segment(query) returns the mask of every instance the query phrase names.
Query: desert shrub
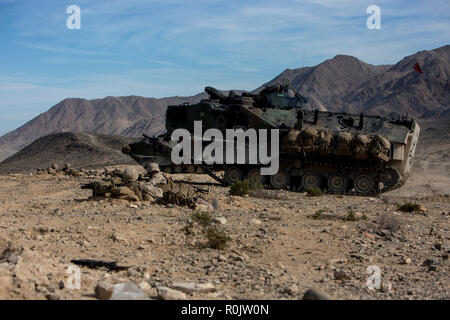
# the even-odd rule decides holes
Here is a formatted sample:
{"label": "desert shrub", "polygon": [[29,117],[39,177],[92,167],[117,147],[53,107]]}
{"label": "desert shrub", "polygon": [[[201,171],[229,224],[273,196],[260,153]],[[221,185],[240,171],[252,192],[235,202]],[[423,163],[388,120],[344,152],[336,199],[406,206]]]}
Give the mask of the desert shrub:
{"label": "desert shrub", "polygon": [[230,187],[230,194],[232,195],[239,196],[248,195],[250,192],[262,189],[262,185],[258,182],[253,182],[247,179],[240,181],[233,183]]}
{"label": "desert shrub", "polygon": [[306,188],[306,190],[307,196],[312,197],[318,196],[322,196],[324,195],[323,191],[319,188],[315,187],[317,188]]}
{"label": "desert shrub", "polygon": [[214,226],[210,227],[206,230],[206,236],[208,240],[208,245],[209,247],[214,249],[221,250],[225,248],[227,244],[231,239],[229,235],[225,232]]}
{"label": "desert shrub", "polygon": [[398,231],[401,228],[402,222],[398,217],[391,215],[387,214],[383,214],[378,218],[376,222],[379,224],[380,229],[384,229],[388,230],[392,232]]}
{"label": "desert shrub", "polygon": [[421,205],[416,203],[408,203],[410,202],[403,204],[398,206],[397,210],[404,212],[419,212],[421,209]]}
{"label": "desert shrub", "polygon": [[275,221],[281,221],[282,220],[281,216],[272,216],[268,218],[270,219],[268,220]]}
{"label": "desert shrub", "polygon": [[282,220],[281,216],[272,216],[266,213],[263,212],[259,214],[258,218],[260,219],[264,219],[264,220],[266,219],[272,221],[280,221]]}
{"label": "desert shrub", "polygon": [[217,198],[213,198],[211,204],[215,210],[218,210],[219,208],[219,202]]}
{"label": "desert shrub", "polygon": [[326,211],[322,209],[321,209],[319,210],[318,210],[314,213],[313,218],[313,219],[320,220],[322,219],[322,214]]}
{"label": "desert shrub", "polygon": [[355,221],[364,220],[368,220],[368,218],[365,214],[358,216],[353,210],[349,210],[349,211],[345,219],[347,221]]}
{"label": "desert shrub", "polygon": [[207,212],[194,212],[192,216],[192,220],[205,227],[211,225],[212,223],[212,219],[211,215]]}
{"label": "desert shrub", "polygon": [[351,209],[348,213],[348,214],[345,220],[348,221],[357,221],[359,220],[356,216],[355,212],[352,210]]}
{"label": "desert shrub", "polygon": [[194,226],[192,221],[191,221],[187,223],[187,225],[182,228],[182,230],[185,234],[186,236],[190,236],[194,234]]}

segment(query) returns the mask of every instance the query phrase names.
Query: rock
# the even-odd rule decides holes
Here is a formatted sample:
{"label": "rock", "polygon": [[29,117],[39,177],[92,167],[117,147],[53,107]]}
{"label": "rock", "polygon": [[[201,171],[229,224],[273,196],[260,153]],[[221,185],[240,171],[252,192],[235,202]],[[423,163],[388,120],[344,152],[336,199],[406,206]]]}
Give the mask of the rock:
{"label": "rock", "polygon": [[0,275],[0,298],[1,300],[5,300],[6,299],[6,295],[4,295],[13,284],[14,282],[14,280],[11,276],[7,275],[3,275],[5,276]]}
{"label": "rock", "polygon": [[426,266],[428,267],[432,265],[435,265],[436,263],[436,262],[433,258],[429,258],[425,260],[422,264],[422,266]]}
{"label": "rock", "polygon": [[47,300],[51,300],[53,301],[60,300],[60,296],[58,294],[54,294],[55,293],[51,294],[47,294],[46,296]]}
{"label": "rock", "polygon": [[259,225],[263,224],[262,223],[261,221],[257,219],[254,219],[250,221],[250,224]]}
{"label": "rock", "polygon": [[138,284],[139,288],[145,291],[149,291],[151,288],[150,284],[148,282],[144,281],[143,281]]}
{"label": "rock", "polygon": [[140,273],[135,269],[133,268],[131,268],[127,270],[127,275],[130,277],[134,278],[138,278],[140,277]]}
{"label": "rock", "polygon": [[200,204],[195,204],[195,209],[193,210],[202,211],[209,211],[209,206]]}
{"label": "rock", "polygon": [[118,233],[113,233],[111,237],[112,240],[119,242],[126,242],[127,239],[122,235]]}
{"label": "rock", "polygon": [[185,293],[165,287],[158,287],[157,290],[157,295],[159,299],[166,300],[184,300],[187,298],[186,297]]}
{"label": "rock", "polygon": [[371,239],[375,239],[375,235],[365,232],[362,234],[365,238]]}
{"label": "rock", "polygon": [[385,293],[389,293],[392,289],[392,283],[390,281],[386,280],[384,280],[383,282],[382,280],[381,287],[381,291]]}
{"label": "rock", "polygon": [[284,292],[290,295],[294,295],[294,294],[298,293],[299,288],[298,287],[296,284],[292,284],[288,286],[284,289]]}
{"label": "rock", "polygon": [[212,205],[208,202],[202,198],[200,197],[195,200],[195,206],[197,210],[202,210],[209,211],[214,209]]}
{"label": "rock", "polygon": [[226,262],[227,260],[228,259],[224,256],[220,254],[217,258],[218,261],[222,262]]}
{"label": "rock", "polygon": [[302,299],[303,300],[329,300],[329,298],[325,295],[315,289],[308,289],[305,293]]}
{"label": "rock", "polygon": [[411,264],[412,260],[411,258],[405,257],[402,259],[402,264]]}
{"label": "rock", "polygon": [[334,276],[336,280],[342,280],[340,281],[350,280],[350,276],[346,274],[343,270],[335,270],[334,272]]}
{"label": "rock", "polygon": [[95,288],[95,297],[102,300],[106,300],[110,299],[114,291],[114,286],[108,282],[104,281],[100,282],[99,282]]}
{"label": "rock", "polygon": [[19,260],[19,256],[15,254],[10,254],[7,259],[8,262],[12,264],[17,264],[18,260]]}
{"label": "rock", "polygon": [[429,265],[428,267],[428,271],[437,271],[437,266],[435,265]]}
{"label": "rock", "polygon": [[215,217],[211,220],[215,223],[221,224],[223,225],[227,223],[227,219],[224,217]]}
{"label": "rock", "polygon": [[125,169],[123,175],[125,181],[127,182],[136,181],[139,177],[139,175],[135,168],[131,167],[129,167]]}
{"label": "rock", "polygon": [[197,283],[192,282],[189,282],[185,283],[174,283],[171,287],[172,289],[184,292],[189,294],[196,293],[207,293],[216,291],[216,289],[212,283],[197,284]]}
{"label": "rock", "polygon": [[59,169],[59,165],[56,163],[52,163],[51,168],[56,171]]}
{"label": "rock", "polygon": [[115,285],[114,286],[113,292],[110,298],[110,300],[148,300],[148,296],[136,285],[134,283],[128,282],[126,283],[119,283]]}

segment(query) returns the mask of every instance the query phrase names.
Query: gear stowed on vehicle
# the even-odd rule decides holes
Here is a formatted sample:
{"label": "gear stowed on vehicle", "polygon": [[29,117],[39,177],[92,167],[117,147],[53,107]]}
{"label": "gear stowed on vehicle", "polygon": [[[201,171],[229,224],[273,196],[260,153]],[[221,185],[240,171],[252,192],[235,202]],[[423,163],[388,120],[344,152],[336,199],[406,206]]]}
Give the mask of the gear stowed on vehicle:
{"label": "gear stowed on vehicle", "polygon": [[[146,136],[141,140],[123,147],[123,152],[130,155],[137,162],[147,168],[150,163],[157,163],[165,173],[205,173],[224,184],[231,184],[247,178],[275,189],[292,188],[302,190],[309,188],[319,188],[330,193],[339,194],[373,195],[400,187],[409,175],[411,169],[421,127],[411,118],[388,119],[384,117],[312,110],[306,108],[307,99],[301,95],[289,90],[289,84],[286,80],[283,85],[277,84],[267,87],[257,94],[247,93],[238,94],[232,91],[227,96],[212,87],[204,88],[210,97],[192,105],[184,104],[168,107],[166,117],[166,133],[157,137]],[[174,131],[181,128],[193,133],[195,121],[202,121],[203,130],[213,128],[225,133],[226,129],[278,129],[280,134],[279,169],[277,173],[271,176],[262,176],[259,169],[264,165],[246,163],[242,164],[187,164],[175,165],[171,160],[171,151],[179,143],[170,139]],[[215,174],[219,171],[225,171],[224,180]],[[203,148],[212,142],[203,140]]]}

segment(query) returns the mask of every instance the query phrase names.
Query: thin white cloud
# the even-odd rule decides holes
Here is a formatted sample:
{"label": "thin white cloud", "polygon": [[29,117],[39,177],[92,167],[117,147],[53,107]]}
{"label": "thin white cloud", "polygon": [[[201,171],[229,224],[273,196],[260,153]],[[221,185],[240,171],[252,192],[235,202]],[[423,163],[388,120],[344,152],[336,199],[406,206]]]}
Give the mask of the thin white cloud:
{"label": "thin white cloud", "polygon": [[152,59],[146,59],[145,61],[152,63],[160,64],[165,65],[176,65],[176,64],[166,61],[162,60]]}
{"label": "thin white cloud", "polygon": [[54,53],[75,54],[86,55],[90,55],[109,56],[114,54],[107,52],[101,52],[82,50],[70,48],[66,48],[54,47],[33,43],[29,43],[23,42],[17,41],[19,42],[15,42],[15,44],[33,49],[50,52]]}

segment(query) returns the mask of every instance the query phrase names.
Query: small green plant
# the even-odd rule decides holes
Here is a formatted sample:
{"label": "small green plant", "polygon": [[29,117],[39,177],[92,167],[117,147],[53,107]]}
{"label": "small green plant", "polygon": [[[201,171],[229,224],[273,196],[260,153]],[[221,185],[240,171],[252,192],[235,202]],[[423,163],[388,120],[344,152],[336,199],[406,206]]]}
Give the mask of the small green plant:
{"label": "small green plant", "polygon": [[240,196],[248,195],[250,192],[262,189],[262,185],[258,182],[254,182],[247,179],[240,181],[233,183],[230,187],[230,193],[231,195]]}
{"label": "small green plant", "polygon": [[354,211],[352,210],[351,209],[348,213],[348,214],[345,220],[348,221],[357,221],[359,220],[356,215]]}
{"label": "small green plant", "polygon": [[364,220],[368,220],[368,217],[364,214],[363,214],[359,216],[352,210],[349,210],[349,211],[345,219],[343,220],[348,221],[355,221]]}
{"label": "small green plant", "polygon": [[306,190],[307,196],[311,197],[322,196],[324,195],[323,191],[319,188],[315,187],[316,188],[312,188],[310,187],[311,188],[306,188]]}
{"label": "small green plant", "polygon": [[409,203],[409,202],[402,205],[398,205],[397,211],[398,210],[404,212],[417,212],[421,211],[421,205],[416,203]]}
{"label": "small green plant", "polygon": [[324,209],[319,209],[321,210],[318,210],[314,213],[313,218],[313,219],[317,220],[321,220],[323,218],[322,215],[325,211]]}
{"label": "small green plant", "polygon": [[221,250],[225,248],[227,244],[231,239],[229,235],[225,232],[214,226],[210,227],[206,230],[206,236],[208,240],[208,245],[209,247],[214,249]]}
{"label": "small green plant", "polygon": [[207,212],[195,212],[192,216],[192,220],[205,227],[206,227],[212,224],[212,219],[211,215]]}
{"label": "small green plant", "polygon": [[188,222],[188,224],[182,228],[182,230],[185,234],[186,236],[190,236],[194,234],[193,226],[194,227],[192,220],[191,222]]}

